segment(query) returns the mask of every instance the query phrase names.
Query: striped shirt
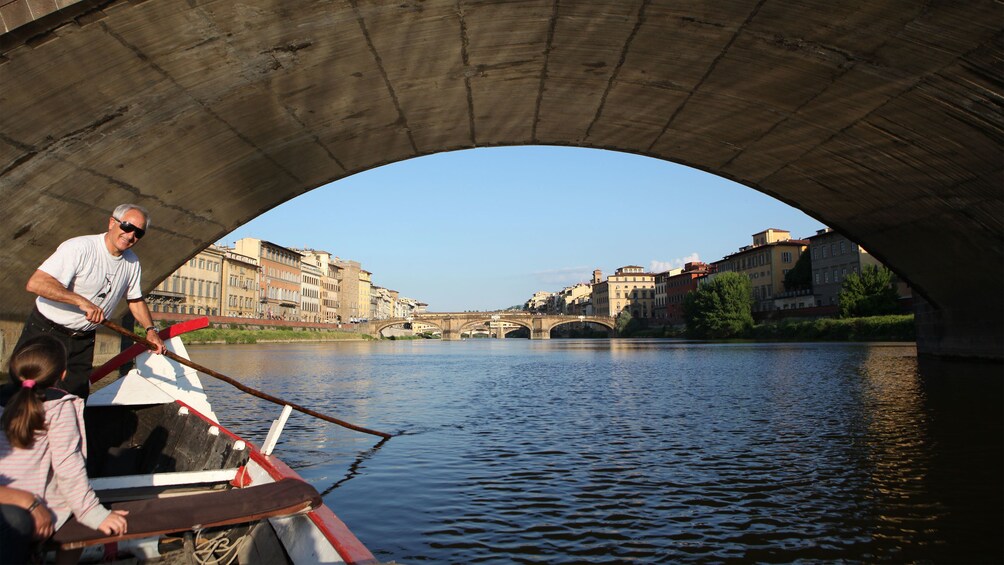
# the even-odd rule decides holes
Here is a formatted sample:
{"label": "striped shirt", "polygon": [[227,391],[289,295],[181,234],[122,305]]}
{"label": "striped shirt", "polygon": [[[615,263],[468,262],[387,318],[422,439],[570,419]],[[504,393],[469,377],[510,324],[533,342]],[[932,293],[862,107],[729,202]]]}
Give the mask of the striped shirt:
{"label": "striped shirt", "polygon": [[43,402],[47,431],[36,436],[33,447],[26,449],[12,447],[5,433],[0,433],[0,485],[21,489],[38,495],[55,514],[54,525],[58,528],[73,514],[82,525],[96,529],[111,512],[101,505],[89,483],[86,472],[86,444],[84,440],[83,400],[76,396],[68,394],[58,399]]}

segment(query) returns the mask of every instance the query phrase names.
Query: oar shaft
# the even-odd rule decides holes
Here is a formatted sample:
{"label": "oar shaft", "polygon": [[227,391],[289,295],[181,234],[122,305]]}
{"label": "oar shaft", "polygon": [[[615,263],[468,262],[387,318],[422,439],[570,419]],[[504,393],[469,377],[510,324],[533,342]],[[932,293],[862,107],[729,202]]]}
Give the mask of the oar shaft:
{"label": "oar shaft", "polygon": [[[287,405],[300,412],[353,430],[386,438],[391,438],[391,434],[362,427],[315,411],[247,386],[229,377],[176,354],[168,350],[164,355],[186,366],[228,383],[242,391],[262,399],[281,405]],[[119,334],[151,348],[156,347],[152,342],[126,329],[111,321],[106,319],[102,324]]]}

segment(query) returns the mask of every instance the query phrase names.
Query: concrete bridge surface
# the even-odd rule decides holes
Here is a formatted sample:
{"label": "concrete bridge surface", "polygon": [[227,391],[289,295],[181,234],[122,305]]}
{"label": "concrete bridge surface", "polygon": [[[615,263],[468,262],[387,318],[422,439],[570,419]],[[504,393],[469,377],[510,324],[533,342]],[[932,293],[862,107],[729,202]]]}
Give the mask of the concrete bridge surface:
{"label": "concrete bridge surface", "polygon": [[499,311],[495,312],[431,313],[418,315],[408,318],[395,318],[369,322],[369,334],[378,335],[386,328],[411,322],[430,324],[442,330],[442,340],[447,341],[460,340],[462,334],[484,327],[487,322],[506,322],[529,329],[531,340],[550,339],[550,331],[555,327],[566,324],[586,322],[604,326],[614,333],[616,328],[616,320],[611,316],[581,316],[545,315],[520,312]]}
{"label": "concrete bridge surface", "polygon": [[[34,269],[65,237],[101,231],[113,206],[131,200],[153,210],[152,230],[140,247],[147,290],[206,245],[279,204],[322,185],[374,167],[437,152],[489,146],[547,144],[623,151],[671,161],[720,175],[789,203],[852,238],[893,268],[921,297],[918,321],[920,352],[1001,359],[1004,322],[1004,236],[1002,78],[1004,5],[998,2],[819,2],[803,0],[593,0],[393,0],[155,0],[0,0],[0,296],[0,318],[19,321],[31,307],[23,284]],[[672,222],[672,210],[655,211],[645,220]]]}

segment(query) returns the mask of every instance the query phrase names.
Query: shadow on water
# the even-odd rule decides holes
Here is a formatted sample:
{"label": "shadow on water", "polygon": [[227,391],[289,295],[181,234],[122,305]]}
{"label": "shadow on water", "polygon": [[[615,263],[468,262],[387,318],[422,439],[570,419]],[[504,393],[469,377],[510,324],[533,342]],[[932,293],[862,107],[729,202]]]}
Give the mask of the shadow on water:
{"label": "shadow on water", "polygon": [[939,526],[945,539],[944,547],[918,549],[914,557],[942,562],[973,562],[1004,563],[1004,543],[1001,536],[1004,531],[1004,367],[1001,363],[942,359],[920,356],[918,360],[919,378],[928,425],[927,434],[931,457],[929,472],[925,478],[927,491],[938,494],[938,500],[946,506]]}

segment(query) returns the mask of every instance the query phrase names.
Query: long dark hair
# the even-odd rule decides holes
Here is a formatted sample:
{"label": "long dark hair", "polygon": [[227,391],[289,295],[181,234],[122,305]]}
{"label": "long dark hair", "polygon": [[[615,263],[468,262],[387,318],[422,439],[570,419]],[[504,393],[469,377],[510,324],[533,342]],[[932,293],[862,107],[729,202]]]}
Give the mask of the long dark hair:
{"label": "long dark hair", "polygon": [[32,447],[37,433],[46,430],[44,407],[45,390],[59,381],[65,372],[67,364],[67,355],[63,344],[51,336],[43,335],[28,340],[12,354],[9,364],[10,373],[13,378],[13,384],[19,387],[16,393],[9,400],[0,419],[4,432],[12,446],[27,449]]}

